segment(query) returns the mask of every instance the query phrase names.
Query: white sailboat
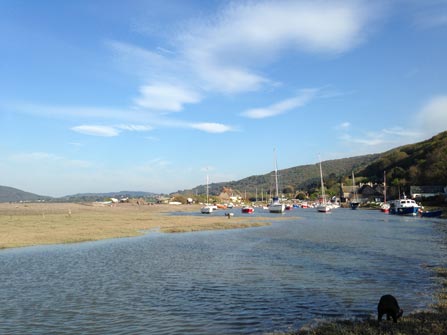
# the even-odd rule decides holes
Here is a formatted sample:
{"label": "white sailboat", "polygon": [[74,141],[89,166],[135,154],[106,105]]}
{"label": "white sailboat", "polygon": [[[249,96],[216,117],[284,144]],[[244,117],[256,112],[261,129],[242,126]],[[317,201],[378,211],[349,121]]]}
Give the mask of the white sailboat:
{"label": "white sailboat", "polygon": [[320,203],[316,206],[317,211],[320,212],[326,213],[331,211],[332,208],[331,204],[328,203],[326,199],[324,187],[323,176],[322,172],[321,159],[320,160],[320,170],[321,188],[322,198]]}
{"label": "white sailboat", "polygon": [[354,172],[352,172],[352,178],[353,194],[353,198],[350,203],[351,209],[355,210],[356,209],[359,207],[360,203],[357,198],[357,194],[355,182]]}
{"label": "white sailboat", "polygon": [[201,213],[204,214],[211,214],[213,211],[214,207],[209,204],[209,177],[207,174],[206,181],[206,200],[207,198],[206,204],[202,207],[201,208]]}
{"label": "white sailboat", "polygon": [[285,204],[281,203],[279,199],[278,179],[277,167],[276,150],[275,151],[275,195],[272,202],[269,206],[269,212],[272,213],[283,213],[285,210]]}

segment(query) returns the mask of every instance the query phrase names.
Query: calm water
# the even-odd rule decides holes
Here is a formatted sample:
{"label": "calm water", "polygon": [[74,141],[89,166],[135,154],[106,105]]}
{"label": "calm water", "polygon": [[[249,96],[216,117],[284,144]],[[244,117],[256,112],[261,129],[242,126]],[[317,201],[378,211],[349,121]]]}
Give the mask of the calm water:
{"label": "calm water", "polygon": [[[370,211],[337,209],[331,214],[322,214],[310,209],[296,209],[281,216],[287,220],[275,220],[272,226],[251,229],[175,234],[152,233],[142,237],[69,245],[35,247],[0,251],[0,334],[257,334],[275,330],[283,331],[311,323],[318,319],[364,317],[374,314],[381,294],[395,294],[405,312],[427,307],[432,302],[432,293],[437,287],[432,271],[433,266],[446,265],[447,222],[435,219],[403,218]],[[223,215],[222,211],[212,215]]]}

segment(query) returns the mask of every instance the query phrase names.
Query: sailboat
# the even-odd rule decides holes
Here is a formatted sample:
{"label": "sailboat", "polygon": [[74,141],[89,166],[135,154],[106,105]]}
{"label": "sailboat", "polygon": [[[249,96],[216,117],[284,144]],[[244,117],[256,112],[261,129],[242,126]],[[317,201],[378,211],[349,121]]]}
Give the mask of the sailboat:
{"label": "sailboat", "polygon": [[280,202],[279,198],[278,179],[277,164],[276,153],[276,149],[275,151],[275,195],[272,202],[269,206],[269,212],[272,213],[283,213],[285,209],[285,205],[284,204]]}
{"label": "sailboat", "polygon": [[390,204],[387,203],[386,196],[386,171],[384,171],[384,202],[381,206],[381,211],[385,213],[389,213],[390,209]]}
{"label": "sailboat", "polygon": [[207,174],[206,181],[206,199],[207,199],[206,203],[201,209],[201,213],[204,214],[210,214],[212,213],[214,208],[209,203],[209,177]]}
{"label": "sailboat", "polygon": [[320,170],[321,188],[322,198],[320,203],[316,206],[317,211],[320,212],[326,213],[331,211],[332,207],[331,204],[327,203],[326,197],[325,194],[323,178],[321,161],[320,159]]}
{"label": "sailboat", "polygon": [[357,199],[357,192],[355,188],[355,181],[354,172],[352,172],[352,177],[353,195],[353,199],[350,203],[351,209],[355,210],[356,209],[357,209],[360,203],[359,202]]}

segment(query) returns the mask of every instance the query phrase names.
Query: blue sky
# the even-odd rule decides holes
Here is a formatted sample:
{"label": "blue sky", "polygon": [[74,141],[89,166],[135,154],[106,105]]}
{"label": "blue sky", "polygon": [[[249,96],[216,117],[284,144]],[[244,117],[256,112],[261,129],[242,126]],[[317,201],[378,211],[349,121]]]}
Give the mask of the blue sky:
{"label": "blue sky", "polygon": [[76,1],[35,1],[1,0],[0,5],[0,156],[0,184],[44,195],[59,196],[76,193],[136,190],[168,193],[204,184],[208,173],[211,182],[229,181],[270,172],[273,168],[273,151],[276,147],[279,169],[318,162],[319,156],[324,160],[381,152],[394,147],[423,140],[447,129],[447,0],[341,1],[195,1],[191,0],[139,1],[80,0]]}

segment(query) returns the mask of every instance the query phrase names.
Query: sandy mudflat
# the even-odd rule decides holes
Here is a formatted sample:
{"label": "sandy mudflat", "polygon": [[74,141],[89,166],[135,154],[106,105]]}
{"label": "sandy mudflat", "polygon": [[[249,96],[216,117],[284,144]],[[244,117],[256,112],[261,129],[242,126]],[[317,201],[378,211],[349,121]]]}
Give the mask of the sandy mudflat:
{"label": "sandy mudflat", "polygon": [[272,220],[267,218],[247,216],[227,218],[222,211],[210,215],[192,216],[170,215],[171,212],[200,212],[200,206],[176,205],[140,205],[128,203],[122,203],[111,206],[92,203],[33,203],[21,204],[0,203],[0,248],[21,247],[35,245],[69,243],[124,237],[138,236],[152,230],[164,232],[187,232],[203,230],[228,229],[269,225]]}

